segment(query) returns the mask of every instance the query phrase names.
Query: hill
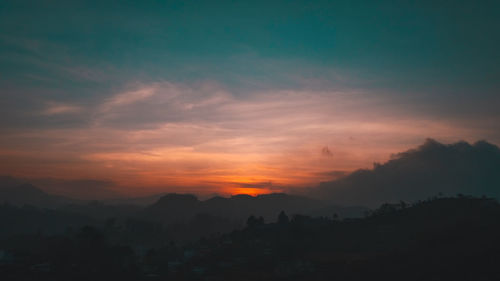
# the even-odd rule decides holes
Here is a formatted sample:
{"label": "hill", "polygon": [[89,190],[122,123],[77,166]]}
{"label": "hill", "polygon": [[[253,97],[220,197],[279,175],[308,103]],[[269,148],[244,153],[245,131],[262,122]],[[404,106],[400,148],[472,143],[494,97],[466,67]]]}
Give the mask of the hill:
{"label": "hill", "polygon": [[299,213],[303,214],[316,215],[331,216],[335,213],[342,217],[358,217],[362,216],[366,208],[358,207],[353,207],[347,208],[336,206],[326,202],[301,196],[290,195],[282,193],[275,193],[255,196],[243,195],[236,195],[229,198],[220,197],[216,197],[203,201],[198,200],[194,195],[178,194],[168,194],[162,197],[155,203],[145,209],[143,215],[149,218],[155,218],[164,222],[170,222],[180,221],[192,218],[198,214],[202,214],[244,222],[250,215],[261,216],[268,221],[275,221],[279,212],[284,211],[291,214]]}
{"label": "hill", "polygon": [[[0,275],[12,280],[108,280],[117,277],[121,280],[348,280],[454,280],[499,280],[500,271],[497,265],[500,260],[500,206],[495,199],[460,196],[428,200],[409,205],[403,202],[399,204],[384,204],[364,218],[342,219],[294,215],[286,219],[286,213],[279,222],[266,223],[257,219],[249,219],[246,227],[224,234],[216,234],[185,244],[168,243],[171,229],[163,229],[157,225],[134,221],[123,224],[110,221],[100,227],[86,227],[56,235],[37,234],[12,236],[4,239],[0,236],[0,247],[3,251],[3,259],[0,255]],[[199,204],[195,197],[174,195],[167,197],[165,201],[178,200]],[[201,225],[207,222],[208,217],[199,217],[196,224]],[[150,242],[155,239],[164,243],[155,244]],[[27,212],[16,207],[16,212]]]}
{"label": "hill", "polygon": [[30,205],[44,207],[55,207],[77,201],[65,197],[49,194],[29,183],[23,182],[17,179],[9,177],[0,177],[0,204],[7,203],[15,205]]}
{"label": "hill", "polygon": [[[249,224],[247,228],[223,236],[217,241],[201,241],[195,249],[200,253],[207,252],[206,247],[212,250],[207,255],[201,254],[188,264],[193,268],[205,268],[210,275],[204,277],[216,280],[310,280],[401,280],[404,275],[404,280],[496,280],[500,275],[500,271],[496,265],[500,258],[500,243],[497,238],[500,233],[500,206],[495,200],[461,197],[457,198],[441,198],[417,203],[410,207],[405,204],[385,204],[366,218],[340,221],[302,216],[293,216],[289,222],[266,224]],[[224,261],[221,266],[213,261]]]}

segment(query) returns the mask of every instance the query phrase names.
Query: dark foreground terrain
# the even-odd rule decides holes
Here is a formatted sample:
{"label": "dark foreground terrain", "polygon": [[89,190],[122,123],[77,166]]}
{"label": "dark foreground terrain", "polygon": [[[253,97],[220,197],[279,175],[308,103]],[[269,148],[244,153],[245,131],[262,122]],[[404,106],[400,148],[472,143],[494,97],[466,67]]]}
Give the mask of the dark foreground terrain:
{"label": "dark foreground terrain", "polygon": [[[179,244],[171,241],[155,247],[141,247],[136,244],[127,244],[127,237],[116,237],[129,235],[134,230],[123,231],[123,225],[110,221],[100,227],[92,226],[75,229],[69,228],[62,234],[45,234],[41,233],[5,236],[0,243],[0,280],[7,280],[475,280],[500,280],[500,205],[493,199],[461,197],[454,198],[436,198],[410,205],[403,202],[395,205],[386,204],[361,219],[339,219],[334,215],[328,218],[297,215],[289,217],[284,213],[279,214],[276,222],[266,223],[259,217],[250,217],[245,227],[230,233],[212,235],[191,243]],[[135,230],[138,236],[148,225],[137,225]]]}

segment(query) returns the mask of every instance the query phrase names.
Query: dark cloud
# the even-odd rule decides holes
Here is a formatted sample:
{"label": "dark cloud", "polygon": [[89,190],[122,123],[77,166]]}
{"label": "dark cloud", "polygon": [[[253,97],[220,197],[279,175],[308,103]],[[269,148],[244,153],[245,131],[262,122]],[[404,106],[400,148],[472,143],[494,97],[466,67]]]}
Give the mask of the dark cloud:
{"label": "dark cloud", "polygon": [[328,147],[329,146],[324,146],[326,147],[323,147],[321,151],[322,155],[328,157],[332,157],[333,155],[333,154]]}
{"label": "dark cloud", "polygon": [[348,175],[349,173],[350,172],[339,170],[332,170],[334,171],[320,172],[316,174],[319,176],[324,177],[324,176],[333,178],[335,179],[343,177]]}
{"label": "dark cloud", "polygon": [[238,187],[243,188],[253,188],[264,189],[268,189],[277,188],[271,181],[268,181],[264,182],[246,183],[238,182],[234,182],[232,183],[238,185]]}
{"label": "dark cloud", "polygon": [[318,188],[312,190],[312,194],[326,198],[338,203],[347,204],[361,204],[369,206],[375,206],[384,202],[395,202],[401,200],[414,201],[428,198],[439,194],[450,195],[462,194],[480,196],[485,195],[500,198],[500,149],[496,146],[485,141],[481,141],[471,144],[464,142],[459,142],[452,144],[443,144],[429,138],[424,144],[417,148],[393,155],[391,160],[383,164],[375,163],[372,170],[359,170],[346,177],[334,181],[321,183]]}

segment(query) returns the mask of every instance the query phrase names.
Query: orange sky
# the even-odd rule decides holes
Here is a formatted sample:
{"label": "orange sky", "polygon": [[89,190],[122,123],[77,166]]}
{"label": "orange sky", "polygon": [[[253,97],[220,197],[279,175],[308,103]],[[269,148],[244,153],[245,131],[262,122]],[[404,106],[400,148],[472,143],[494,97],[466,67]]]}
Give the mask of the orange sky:
{"label": "orange sky", "polygon": [[186,1],[171,6],[169,1],[133,1],[132,5],[82,5],[75,1],[37,1],[2,3],[0,11],[0,174],[29,179],[47,191],[74,197],[93,196],[144,195],[159,192],[194,192],[200,194],[259,193],[314,186],[360,168],[371,168],[374,162],[386,161],[395,153],[421,145],[428,137],[444,143],[484,140],[500,145],[500,74],[498,1],[469,1],[467,5],[429,4],[421,1],[394,3],[386,1],[285,1],[276,4],[266,1]]}
{"label": "orange sky", "polygon": [[110,182],[110,189],[128,195],[140,195],[166,191],[227,194],[244,193],[255,194],[287,190],[288,188],[313,186],[359,168],[370,168],[373,163],[386,161],[391,154],[419,145],[429,136],[448,143],[462,139],[474,141],[485,132],[460,126],[450,121],[429,120],[400,109],[388,100],[376,99],[362,92],[310,91],[272,91],[256,92],[243,98],[235,95],[216,84],[187,85],[166,82],[134,85],[92,105],[47,102],[42,111],[33,113],[47,118],[87,118],[91,125],[83,127],[65,127],[10,130],[4,134],[0,143],[1,170],[4,174],[32,178],[51,178],[67,180],[92,179]]}

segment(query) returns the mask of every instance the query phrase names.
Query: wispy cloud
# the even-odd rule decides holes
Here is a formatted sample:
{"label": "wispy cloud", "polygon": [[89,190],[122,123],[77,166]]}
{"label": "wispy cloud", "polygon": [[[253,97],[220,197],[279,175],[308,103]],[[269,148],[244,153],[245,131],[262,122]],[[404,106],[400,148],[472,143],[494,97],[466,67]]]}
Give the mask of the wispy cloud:
{"label": "wispy cloud", "polygon": [[6,134],[1,141],[0,158],[10,165],[1,165],[1,169],[10,174],[72,178],[110,178],[118,185],[133,191],[136,186],[147,186],[150,192],[172,188],[214,192],[223,188],[236,188],[285,189],[291,186],[311,186],[323,181],[338,177],[332,170],[347,172],[389,159],[391,153],[403,150],[419,143],[429,135],[444,141],[452,141],[463,138],[472,140],[479,134],[476,129],[464,128],[448,122],[427,119],[404,112],[386,101],[373,98],[369,93],[341,91],[273,90],[251,92],[243,96],[234,95],[222,86],[214,83],[184,84],[162,82],[132,86],[84,107],[63,103],[48,103],[44,115],[61,116],[78,113],[94,121],[85,127],[36,129]]}
{"label": "wispy cloud", "polygon": [[142,87],[138,89],[121,93],[114,95],[110,98],[100,105],[100,111],[106,112],[118,107],[129,105],[133,104],[146,99],[154,95],[157,88],[154,84],[150,86]]}
{"label": "wispy cloud", "polygon": [[52,102],[48,102],[45,109],[40,113],[43,115],[49,115],[47,116],[56,115],[73,114],[78,113],[83,111],[83,107],[75,105],[62,103]]}

